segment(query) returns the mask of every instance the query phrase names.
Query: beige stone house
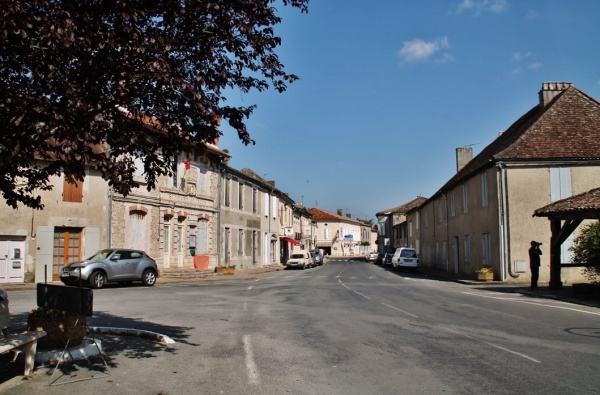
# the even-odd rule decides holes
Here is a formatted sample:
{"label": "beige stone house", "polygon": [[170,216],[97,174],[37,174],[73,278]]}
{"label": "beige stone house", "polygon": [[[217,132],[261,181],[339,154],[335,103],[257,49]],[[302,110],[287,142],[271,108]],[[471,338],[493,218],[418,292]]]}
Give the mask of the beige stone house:
{"label": "beige stone house", "polygon": [[[510,282],[526,282],[530,280],[528,258],[528,250],[533,239],[542,243],[542,266],[540,270],[540,283],[549,282],[549,261],[551,232],[546,219],[531,216],[535,210],[550,203],[600,186],[600,103],[569,83],[544,83],[539,93],[539,103],[516,121],[504,132],[472,159],[459,161],[457,173],[423,204],[407,213],[408,231],[408,244],[418,249],[421,265],[474,277],[476,270],[485,267],[493,269],[495,279]],[[563,266],[563,279],[567,284],[582,279],[580,267]],[[568,240],[563,245],[563,264],[569,263]]]}
{"label": "beige stone house", "polygon": [[363,254],[364,249],[361,248],[362,241],[361,239],[362,233],[361,229],[365,226],[362,222],[351,218],[350,214],[343,216],[340,209],[336,214],[317,208],[310,208],[309,211],[317,227],[316,238],[316,247],[323,250],[325,255],[334,256],[359,256]]}
{"label": "beige stone house", "polygon": [[403,247],[408,245],[408,230],[407,213],[414,208],[419,206],[427,200],[426,198],[419,196],[417,198],[398,206],[375,213],[378,220],[379,231],[378,248],[378,252],[394,252],[396,248]]}
{"label": "beige stone house", "polygon": [[67,263],[80,260],[107,245],[107,230],[109,219],[109,209],[108,188],[100,173],[88,166],[84,181],[74,184],[67,183],[62,175],[51,177],[50,181],[54,188],[50,191],[40,191],[42,202],[45,206],[45,210],[36,210],[22,206],[16,209],[6,205],[4,201],[0,202],[0,277],[0,283],[32,281],[40,282],[59,280],[59,269]]}
{"label": "beige stone house", "polygon": [[282,223],[281,218],[280,200],[283,193],[276,188],[274,182],[265,180],[249,169],[245,168],[239,171],[227,165],[222,172],[221,178],[224,186],[222,203],[220,209],[220,226],[222,237],[220,244],[222,264],[228,266],[233,265],[241,269],[270,265],[280,261],[281,255],[279,247],[283,241],[280,237]]}
{"label": "beige stone house", "polygon": [[[219,261],[218,250],[219,229],[218,224],[220,178],[219,172],[229,158],[228,153],[219,149],[215,144],[206,145],[177,156],[172,176],[159,177],[156,187],[150,191],[146,190],[141,170],[135,179],[142,185],[125,197],[118,194],[110,193],[110,217],[108,246],[142,249],[155,259],[161,270],[188,268],[206,269],[217,265]],[[141,161],[137,167],[143,169]]]}

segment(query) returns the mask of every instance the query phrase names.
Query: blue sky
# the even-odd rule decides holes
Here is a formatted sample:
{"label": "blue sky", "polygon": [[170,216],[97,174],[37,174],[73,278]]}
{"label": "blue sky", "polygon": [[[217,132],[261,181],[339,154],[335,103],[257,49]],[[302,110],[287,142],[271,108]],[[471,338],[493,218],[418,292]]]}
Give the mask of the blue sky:
{"label": "blue sky", "polygon": [[571,82],[580,89],[600,101],[600,0],[438,0],[416,1],[380,0],[312,0],[308,14],[301,14],[295,9],[279,6],[283,22],[276,31],[283,41],[278,53],[287,71],[298,75],[300,80],[290,85],[284,94],[273,91],[243,95],[233,91],[227,103],[259,106],[247,124],[256,146],[244,146],[226,125],[219,146],[232,154],[231,166],[240,169],[248,167],[306,206],[332,211],[342,209],[356,218],[374,219],[376,212],[406,203],[418,196],[430,197],[456,172],[455,148],[472,145],[475,155],[538,102],[538,93],[544,81]]}

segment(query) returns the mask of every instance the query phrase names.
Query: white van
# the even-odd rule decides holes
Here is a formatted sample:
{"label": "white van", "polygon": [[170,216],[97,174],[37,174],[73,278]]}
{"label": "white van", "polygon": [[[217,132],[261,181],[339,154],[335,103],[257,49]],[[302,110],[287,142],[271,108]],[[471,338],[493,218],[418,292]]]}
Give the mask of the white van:
{"label": "white van", "polygon": [[312,258],[307,250],[297,250],[293,251],[286,263],[286,268],[291,268],[295,267],[304,269],[312,267]]}
{"label": "white van", "polygon": [[392,262],[393,270],[397,271],[401,268],[408,268],[412,271],[416,271],[419,263],[418,260],[418,256],[415,248],[401,247],[397,248],[392,258]]}

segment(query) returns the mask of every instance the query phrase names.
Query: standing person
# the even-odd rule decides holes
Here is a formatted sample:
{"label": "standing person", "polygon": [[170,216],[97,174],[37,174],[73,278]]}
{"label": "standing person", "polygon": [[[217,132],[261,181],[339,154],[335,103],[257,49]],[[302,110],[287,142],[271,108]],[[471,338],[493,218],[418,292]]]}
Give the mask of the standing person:
{"label": "standing person", "polygon": [[542,253],[539,247],[543,243],[539,243],[535,241],[531,241],[531,246],[529,250],[530,265],[531,273],[531,289],[537,288],[537,284],[539,276],[540,261],[540,257]]}

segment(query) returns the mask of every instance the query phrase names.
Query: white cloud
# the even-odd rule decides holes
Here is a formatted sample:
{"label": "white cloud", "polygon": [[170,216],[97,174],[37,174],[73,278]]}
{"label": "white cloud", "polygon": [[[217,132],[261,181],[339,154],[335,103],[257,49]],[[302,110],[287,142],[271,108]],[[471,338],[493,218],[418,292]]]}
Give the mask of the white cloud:
{"label": "white cloud", "polygon": [[514,53],[513,58],[514,56],[514,60],[518,62],[526,58],[528,58],[532,56],[533,55],[531,51],[526,51],[528,52],[518,52]]}
{"label": "white cloud", "polygon": [[[428,41],[421,39],[415,39],[404,42],[402,47],[399,51],[399,56],[406,62],[426,61],[440,51],[451,48],[447,36],[433,41]],[[441,57],[436,60],[444,62],[449,60],[453,57],[447,53],[443,53]]]}
{"label": "white cloud", "polygon": [[537,60],[537,54],[530,51],[518,51],[513,54],[513,60],[516,65],[511,72],[510,75],[516,75],[522,73],[528,69],[532,71],[537,71],[541,69],[543,65],[543,63]]}
{"label": "white cloud", "polygon": [[477,16],[483,12],[490,12],[498,14],[503,12],[507,10],[508,6],[507,0],[462,0],[457,9],[457,13],[467,12],[471,12]]}
{"label": "white cloud", "polygon": [[536,62],[532,63],[528,66],[529,68],[530,69],[535,71],[539,70],[542,66],[542,63],[540,62]]}

